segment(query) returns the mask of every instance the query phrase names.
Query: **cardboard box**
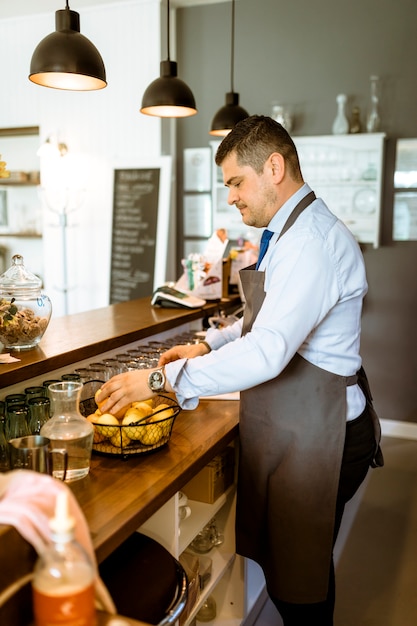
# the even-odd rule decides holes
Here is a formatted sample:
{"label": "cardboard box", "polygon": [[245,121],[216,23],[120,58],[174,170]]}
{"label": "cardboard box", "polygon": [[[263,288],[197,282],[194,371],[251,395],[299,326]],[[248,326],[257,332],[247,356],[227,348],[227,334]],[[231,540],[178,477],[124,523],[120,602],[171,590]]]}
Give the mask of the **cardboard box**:
{"label": "cardboard box", "polygon": [[233,482],[234,478],[234,466],[235,452],[233,447],[227,446],[223,452],[218,455],[192,479],[181,490],[189,499],[212,504]]}

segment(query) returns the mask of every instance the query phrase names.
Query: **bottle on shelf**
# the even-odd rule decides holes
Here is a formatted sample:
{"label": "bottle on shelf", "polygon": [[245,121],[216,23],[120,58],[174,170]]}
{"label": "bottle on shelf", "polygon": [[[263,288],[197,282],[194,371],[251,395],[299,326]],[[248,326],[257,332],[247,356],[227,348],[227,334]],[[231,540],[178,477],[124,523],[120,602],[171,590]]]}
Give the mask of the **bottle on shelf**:
{"label": "bottle on shelf", "polygon": [[[66,448],[68,457],[68,464],[65,481],[69,482],[83,478],[89,473],[94,431],[94,426],[82,416],[79,409],[80,396],[83,384],[75,381],[62,381],[49,385],[48,390],[51,397],[52,416],[42,427],[40,431],[41,435],[51,440],[51,447]],[[54,469],[53,474],[56,478],[63,478],[64,468]]]}
{"label": "bottle on shelf", "polygon": [[357,134],[362,132],[362,125],[360,117],[360,111],[359,107],[355,106],[352,110],[351,118],[350,123],[350,129],[349,129],[351,134]]}
{"label": "bottle on shelf", "polygon": [[367,119],[367,132],[371,133],[374,132],[378,132],[380,129],[379,100],[379,96],[378,92],[379,88],[379,77],[374,75],[370,76],[370,104],[369,111]]}
{"label": "bottle on shelf", "polygon": [[333,134],[338,135],[347,134],[349,131],[349,122],[346,115],[345,109],[347,100],[347,96],[344,94],[339,94],[336,99],[337,105],[337,114],[335,119],[333,123],[332,130]]}
{"label": "bottle on shelf", "polygon": [[33,609],[36,626],[64,626],[68,625],[89,626],[95,623],[95,571],[94,566],[84,549],[75,539],[75,521],[70,515],[68,509],[68,491],[60,491],[57,496],[55,516],[49,521],[52,543],[40,556],[35,566],[32,583],[33,601]]}

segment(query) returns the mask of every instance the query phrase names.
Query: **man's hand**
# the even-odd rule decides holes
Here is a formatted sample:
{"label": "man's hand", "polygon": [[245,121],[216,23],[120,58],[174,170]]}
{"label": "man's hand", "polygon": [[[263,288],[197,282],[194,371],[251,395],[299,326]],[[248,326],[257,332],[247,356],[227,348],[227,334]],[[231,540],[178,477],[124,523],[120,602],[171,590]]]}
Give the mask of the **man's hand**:
{"label": "man's hand", "polygon": [[[116,413],[124,408],[133,402],[146,400],[156,395],[150,389],[148,385],[148,379],[150,372],[158,368],[150,368],[151,369],[133,370],[113,376],[110,380],[104,383],[101,389],[100,400],[100,408],[102,413],[108,412],[112,413]],[[211,350],[203,343],[175,346],[161,355],[158,367],[160,367],[170,362],[184,358],[192,358],[206,354]],[[167,379],[165,387],[167,392],[172,393],[173,390]]]}
{"label": "man's hand", "polygon": [[203,343],[198,343],[196,344],[182,345],[178,345],[173,347],[165,352],[160,356],[159,363],[159,367],[173,361],[184,358],[193,358],[197,356],[203,356],[209,352],[209,348]]}
{"label": "man's hand", "polygon": [[100,409],[102,413],[110,412],[115,413],[122,410],[125,407],[133,402],[149,399],[155,395],[150,389],[147,382],[149,374],[153,369],[133,370],[113,376],[110,380],[104,383],[101,389],[100,400]]}

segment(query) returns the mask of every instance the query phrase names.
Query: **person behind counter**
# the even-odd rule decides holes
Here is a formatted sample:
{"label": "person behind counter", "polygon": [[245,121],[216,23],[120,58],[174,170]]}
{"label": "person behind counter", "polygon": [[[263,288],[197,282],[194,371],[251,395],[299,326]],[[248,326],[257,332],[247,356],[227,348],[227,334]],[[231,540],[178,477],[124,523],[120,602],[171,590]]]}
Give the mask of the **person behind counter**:
{"label": "person behind counter", "polygon": [[245,224],[271,231],[269,246],[264,258],[240,272],[246,304],[243,319],[221,330],[209,329],[204,343],[173,347],[161,356],[159,368],[147,372],[139,370],[117,375],[103,385],[104,411],[117,410],[132,401],[145,399],[163,390],[174,392],[182,408],[195,409],[200,397],[240,390],[240,447],[236,525],[236,551],[259,562],[264,571],[269,595],[282,616],[285,626],[332,625],[335,599],[335,581],[332,552],[346,503],[355,493],[371,466],[382,465],[379,421],[356,379],[362,363],[359,351],[362,302],[367,290],[364,262],[358,245],[350,232],[315,195],[303,179],[295,145],[283,127],[267,116],[252,116],[238,123],[217,149],[216,164],[221,166],[230,204],[237,207]]}

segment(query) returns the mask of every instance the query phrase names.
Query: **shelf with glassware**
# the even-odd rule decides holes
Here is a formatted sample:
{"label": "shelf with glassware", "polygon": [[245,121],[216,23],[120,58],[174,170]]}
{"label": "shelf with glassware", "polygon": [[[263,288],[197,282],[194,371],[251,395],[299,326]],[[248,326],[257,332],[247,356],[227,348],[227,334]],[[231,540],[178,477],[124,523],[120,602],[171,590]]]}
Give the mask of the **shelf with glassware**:
{"label": "shelf with glassware", "polygon": [[385,137],[385,133],[365,133],[340,135],[293,137],[299,156],[303,177],[319,197],[323,198],[330,210],[346,224],[360,243],[371,243],[375,248],[379,247],[381,216],[383,176]]}
{"label": "shelf with glassware", "polygon": [[39,238],[42,236],[41,213],[41,205],[39,195],[40,174],[38,171],[30,172],[10,171],[10,178],[2,178],[0,181],[0,233],[2,236],[15,237],[32,237]]}
{"label": "shelf with glassware", "polygon": [[[140,528],[141,532],[148,535],[162,544],[178,559],[196,563],[198,593],[194,595],[194,580],[191,585],[192,593],[191,599],[192,605],[188,610],[185,620],[181,623],[186,626],[198,618],[199,612],[209,599],[215,602],[216,617],[211,620],[216,624],[241,624],[257,602],[264,588],[264,579],[257,565],[235,554],[235,528],[236,480],[212,503],[198,501],[190,499],[186,500],[188,512],[183,520],[181,515],[184,493],[179,492],[159,510]],[[202,571],[209,563],[209,574],[203,576]]]}

